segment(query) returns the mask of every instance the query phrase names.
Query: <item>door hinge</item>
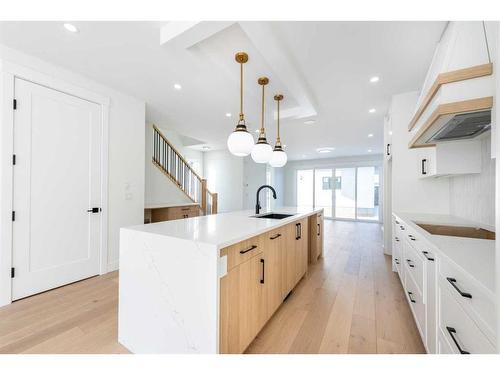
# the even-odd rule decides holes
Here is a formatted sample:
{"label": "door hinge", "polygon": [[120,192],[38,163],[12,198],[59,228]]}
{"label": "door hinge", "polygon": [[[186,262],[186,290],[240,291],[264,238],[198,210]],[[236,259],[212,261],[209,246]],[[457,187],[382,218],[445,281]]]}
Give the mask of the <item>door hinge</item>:
{"label": "door hinge", "polygon": [[17,108],[17,100],[15,99],[13,99],[13,109],[16,110]]}
{"label": "door hinge", "polygon": [[11,278],[14,278],[15,276],[15,269],[13,266],[11,269]]}
{"label": "door hinge", "polygon": [[16,165],[16,154],[13,154],[13,158],[12,161],[13,165]]}
{"label": "door hinge", "polygon": [[15,221],[15,216],[16,218],[15,212],[16,211],[12,211],[12,221]]}

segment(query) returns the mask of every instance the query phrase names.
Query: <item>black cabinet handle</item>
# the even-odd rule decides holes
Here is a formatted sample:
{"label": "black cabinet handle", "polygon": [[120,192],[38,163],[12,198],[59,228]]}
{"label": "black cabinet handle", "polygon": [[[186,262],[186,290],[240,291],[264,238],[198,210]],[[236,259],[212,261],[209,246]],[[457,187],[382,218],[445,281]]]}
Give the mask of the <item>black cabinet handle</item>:
{"label": "black cabinet handle", "polygon": [[261,284],[264,284],[265,280],[265,261],[264,259],[260,259],[260,261],[262,264],[262,277],[260,281]]}
{"label": "black cabinet handle", "polygon": [[98,207],[94,207],[92,208],[87,210],[87,212],[92,213],[98,213],[102,211],[102,209]]}
{"label": "black cabinet handle", "polygon": [[415,301],[412,297],[413,293],[409,291],[407,292],[409,297],[409,298],[412,303],[416,303],[416,299]]}
{"label": "black cabinet handle", "polygon": [[411,264],[412,260],[410,259],[406,259],[407,262],[410,267],[413,268],[415,267],[414,264]]}
{"label": "black cabinet handle", "polygon": [[422,159],[421,162],[421,170],[422,168],[421,173],[422,175],[426,175],[427,173],[425,168],[427,160],[428,159]]}
{"label": "black cabinet handle", "polygon": [[398,237],[395,237],[395,241],[398,242],[400,241]]}
{"label": "black cabinet handle", "polygon": [[398,258],[395,258],[395,262],[398,266],[400,263]]}
{"label": "black cabinet handle", "polygon": [[400,223],[396,220],[395,219],[395,223],[399,225]]}
{"label": "black cabinet handle", "polygon": [[295,226],[296,224],[296,240],[299,240],[301,237],[301,232],[300,234],[301,229],[300,227],[300,223],[296,223]]}
{"label": "black cabinet handle", "polygon": [[386,152],[387,156],[390,156],[390,148],[391,144],[389,142],[386,147]]}
{"label": "black cabinet handle", "polygon": [[426,259],[430,261],[434,261],[435,259],[431,257],[428,256],[429,253],[426,251],[422,251],[422,252]]}
{"label": "black cabinet handle", "polygon": [[248,252],[257,248],[257,245],[252,245],[252,246],[245,250],[241,250],[240,253],[240,254],[244,254]]}
{"label": "black cabinet handle", "polygon": [[318,230],[317,235],[320,236],[321,232],[321,227],[319,223],[316,225],[318,226]]}
{"label": "black cabinet handle", "polygon": [[467,298],[472,298],[472,296],[470,293],[464,292],[459,289],[455,283],[458,281],[454,278],[447,277],[446,279],[462,297]]}
{"label": "black cabinet handle", "polygon": [[400,229],[403,230],[405,230],[405,228],[401,225],[400,224]]}
{"label": "black cabinet handle", "polygon": [[282,235],[279,233],[274,236],[270,237],[271,240],[273,240],[278,238]]}
{"label": "black cabinet handle", "polygon": [[447,326],[446,328],[448,332],[456,346],[460,353],[461,354],[470,354],[470,352],[463,350],[460,346],[456,338],[455,337],[456,332],[455,328]]}
{"label": "black cabinet handle", "polygon": [[409,234],[408,237],[411,239],[409,240],[416,241],[416,239],[413,235]]}

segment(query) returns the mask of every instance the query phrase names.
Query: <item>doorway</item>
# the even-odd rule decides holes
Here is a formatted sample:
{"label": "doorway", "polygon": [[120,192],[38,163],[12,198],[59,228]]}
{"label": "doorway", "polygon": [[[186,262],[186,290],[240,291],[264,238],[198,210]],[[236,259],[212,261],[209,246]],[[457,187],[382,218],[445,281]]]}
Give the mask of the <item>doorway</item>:
{"label": "doorway", "polygon": [[298,206],[319,208],[323,208],[325,218],[380,222],[380,199],[379,195],[380,185],[379,166],[368,166],[302,169],[297,171],[296,201]]}
{"label": "doorway", "polygon": [[15,77],[14,90],[17,104],[14,113],[14,142],[15,164],[13,170],[12,283],[12,300],[18,299],[99,274],[101,242],[101,181],[102,127],[101,108],[98,104]]}

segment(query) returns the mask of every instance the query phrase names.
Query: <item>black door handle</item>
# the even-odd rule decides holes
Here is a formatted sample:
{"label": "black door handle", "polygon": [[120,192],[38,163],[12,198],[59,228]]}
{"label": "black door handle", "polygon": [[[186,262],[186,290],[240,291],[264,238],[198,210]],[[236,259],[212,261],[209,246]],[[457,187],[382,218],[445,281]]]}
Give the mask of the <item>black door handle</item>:
{"label": "black door handle", "polygon": [[461,354],[470,354],[470,352],[463,350],[460,346],[456,338],[455,337],[456,332],[455,328],[447,326],[446,328],[448,332],[456,346],[460,353]]}
{"label": "black door handle", "polygon": [[92,213],[98,213],[102,211],[102,209],[98,207],[94,207],[92,208],[87,210],[87,212]]}
{"label": "black door handle", "polygon": [[427,160],[428,159],[422,159],[421,162],[421,166],[422,172],[421,170],[422,175],[426,175],[427,173],[425,168]]}
{"label": "black door handle", "polygon": [[252,246],[245,250],[241,250],[240,253],[240,254],[244,254],[258,247],[256,246],[258,245],[252,245]]}
{"label": "black door handle", "polygon": [[260,261],[262,264],[262,277],[260,281],[261,284],[264,284],[265,280],[265,261],[264,259],[260,259]]}
{"label": "black door handle", "polygon": [[274,236],[270,237],[271,240],[273,240],[278,238],[282,235],[279,233]]}
{"label": "black door handle", "polygon": [[412,297],[413,293],[409,291],[407,292],[409,297],[409,298],[412,303],[416,303],[416,299],[415,301]]}
{"label": "black door handle", "polygon": [[428,256],[429,253],[426,251],[422,251],[422,252],[426,259],[430,261],[434,261],[435,259]]}
{"label": "black door handle", "polygon": [[454,278],[447,277],[446,279],[462,297],[467,298],[472,298],[472,296],[470,293],[464,292],[459,289],[455,283],[458,281]]}

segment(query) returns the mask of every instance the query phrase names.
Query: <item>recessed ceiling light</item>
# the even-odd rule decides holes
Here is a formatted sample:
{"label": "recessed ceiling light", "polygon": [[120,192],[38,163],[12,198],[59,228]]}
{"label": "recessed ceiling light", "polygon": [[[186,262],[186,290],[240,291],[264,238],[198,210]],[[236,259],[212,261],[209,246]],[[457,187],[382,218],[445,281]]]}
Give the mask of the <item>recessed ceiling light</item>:
{"label": "recessed ceiling light", "polygon": [[233,115],[230,113],[226,113],[225,115],[226,117],[230,117]]}
{"label": "recessed ceiling light", "polygon": [[370,108],[368,112],[371,113],[375,113],[376,111],[376,109],[375,108],[371,108],[371,110]]}
{"label": "recessed ceiling light", "polygon": [[373,151],[370,149],[368,149],[367,152],[370,153]]}
{"label": "recessed ceiling light", "polygon": [[307,120],[303,122],[305,123],[303,124],[310,125],[315,123],[315,120]]}
{"label": "recessed ceiling light", "polygon": [[70,23],[64,23],[63,25],[65,29],[73,33],[75,33],[79,32],[78,28],[74,25]]}
{"label": "recessed ceiling light", "polygon": [[368,135],[369,138],[373,137],[373,134],[371,133],[369,134]]}
{"label": "recessed ceiling light", "polygon": [[370,78],[370,82],[373,83],[375,83],[379,81],[381,79],[377,76],[374,76]]}
{"label": "recessed ceiling light", "polygon": [[336,149],[332,147],[321,147],[323,148],[318,148],[315,150],[319,153],[329,153]]}
{"label": "recessed ceiling light", "polygon": [[182,88],[182,86],[180,84],[176,83],[173,87],[177,90],[181,90]]}

